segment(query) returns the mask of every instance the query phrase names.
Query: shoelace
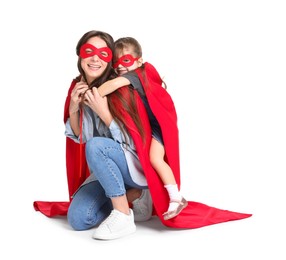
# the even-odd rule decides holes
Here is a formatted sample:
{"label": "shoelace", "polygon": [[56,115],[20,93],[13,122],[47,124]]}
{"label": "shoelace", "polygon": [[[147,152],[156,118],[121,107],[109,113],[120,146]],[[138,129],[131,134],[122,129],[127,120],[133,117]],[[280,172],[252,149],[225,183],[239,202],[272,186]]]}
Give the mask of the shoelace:
{"label": "shoelace", "polygon": [[[115,221],[117,218],[118,215],[113,209],[111,213],[102,223],[102,224],[106,224],[108,221],[109,223],[107,224],[111,225],[113,225]],[[113,221],[110,221],[111,220]]]}

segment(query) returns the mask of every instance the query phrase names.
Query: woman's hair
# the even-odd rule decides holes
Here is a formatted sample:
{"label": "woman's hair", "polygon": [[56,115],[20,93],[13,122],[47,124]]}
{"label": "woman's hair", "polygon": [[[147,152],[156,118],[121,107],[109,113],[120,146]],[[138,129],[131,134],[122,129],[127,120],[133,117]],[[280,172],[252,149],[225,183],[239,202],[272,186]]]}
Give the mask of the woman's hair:
{"label": "woman's hair", "polygon": [[[135,124],[137,129],[142,137],[144,142],[145,138],[145,134],[138,110],[134,91],[127,86],[115,91],[108,95],[107,97],[109,108],[114,120],[115,120],[121,129],[124,135],[127,128],[123,129],[122,126],[128,127],[126,118],[121,113],[124,109],[130,116]],[[78,56],[78,61],[77,65],[80,73],[84,78],[86,80],[85,72],[83,70],[81,66],[80,48],[84,44],[92,37],[99,37],[106,42],[107,46],[111,49],[113,56],[114,57],[115,44],[112,36],[102,31],[93,30],[84,34],[78,42],[76,49],[76,53]],[[114,70],[112,66],[112,61],[110,61],[107,66],[106,70],[104,72],[100,77],[96,79],[90,84],[89,88],[95,87],[97,88],[101,85],[108,80],[115,78],[117,75]],[[128,138],[125,139],[128,140]]]}

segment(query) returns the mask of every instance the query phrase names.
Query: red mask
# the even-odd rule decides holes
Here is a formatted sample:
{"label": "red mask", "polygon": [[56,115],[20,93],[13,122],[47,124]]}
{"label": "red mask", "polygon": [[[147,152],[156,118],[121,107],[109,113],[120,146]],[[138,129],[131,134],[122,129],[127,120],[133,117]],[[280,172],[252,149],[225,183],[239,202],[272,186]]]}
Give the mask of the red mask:
{"label": "red mask", "polygon": [[112,52],[110,48],[106,47],[101,48],[97,48],[94,46],[88,43],[84,44],[83,44],[80,49],[80,57],[84,59],[96,55],[102,60],[106,62],[110,62],[112,58]]}
{"label": "red mask", "polygon": [[120,64],[125,67],[129,67],[133,65],[135,61],[136,61],[140,58],[138,57],[139,58],[134,58],[132,55],[128,54],[126,55],[124,55],[117,60],[117,62],[112,66],[115,68],[117,68]]}

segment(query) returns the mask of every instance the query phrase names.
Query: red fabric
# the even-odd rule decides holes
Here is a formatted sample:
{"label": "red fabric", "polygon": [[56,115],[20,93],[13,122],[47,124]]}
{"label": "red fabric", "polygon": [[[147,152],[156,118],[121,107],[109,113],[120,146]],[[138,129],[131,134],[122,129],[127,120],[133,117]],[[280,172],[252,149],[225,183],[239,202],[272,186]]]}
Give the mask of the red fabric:
{"label": "red fabric", "polygon": [[[49,201],[35,201],[33,205],[35,210],[40,212],[49,217],[60,215],[66,215],[68,210],[69,205],[72,199],[71,195],[72,196],[79,187],[90,174],[85,158],[85,153],[83,152],[85,148],[85,144],[81,144],[76,143],[70,138],[66,137],[66,169],[68,186],[69,196],[69,201],[61,202],[57,201],[53,202]],[[70,95],[77,81],[73,80],[69,89],[64,108],[64,123],[68,120],[69,114]]]}
{"label": "red fabric", "polygon": [[[124,108],[120,106],[116,97],[112,96],[114,105],[117,105],[118,111],[123,114],[127,121],[127,128],[133,139],[146,177],[153,201],[154,207],[154,212],[165,226],[176,228],[197,228],[209,225],[230,221],[243,219],[252,216],[252,214],[241,213],[215,208],[202,203],[192,201],[188,201],[188,206],[175,218],[168,220],[164,220],[162,215],[168,207],[169,203],[169,198],[161,180],[151,166],[149,158],[149,152],[151,137],[151,131],[146,111],[144,106],[138,95],[136,94],[139,113],[143,123],[147,138],[143,144],[142,137]],[[166,153],[166,160],[172,169],[179,187],[180,187],[179,143],[179,135],[177,125],[177,117],[175,108],[172,99],[165,89],[161,85],[162,81],[156,69],[150,63],[145,63],[145,71],[138,69],[136,71],[145,89],[147,98],[154,113],[161,127]],[[83,173],[79,173],[80,166],[79,151],[79,145],[67,138],[67,149],[66,153],[68,186],[70,196],[74,193],[88,175],[89,173],[85,160],[81,161],[83,165]],[[34,203],[34,208],[49,217],[57,215],[65,215],[68,208],[69,202],[48,202],[38,201]],[[68,116],[68,108],[70,100],[70,93],[74,86],[75,82],[73,82],[69,90],[65,106],[65,114],[64,121],[66,121]],[[124,88],[120,88],[119,91],[128,99]]]}
{"label": "red fabric", "polygon": [[59,215],[67,215],[68,207],[69,209],[70,202],[66,201],[67,202],[55,201],[35,201],[33,205],[35,210],[40,212],[48,217],[51,217]]}
{"label": "red fabric", "polygon": [[[142,145],[140,136],[132,135],[134,140],[140,160],[146,176],[153,201],[155,211],[158,216],[164,225],[174,228],[197,228],[227,221],[243,219],[251,216],[253,214],[248,214],[219,209],[198,202],[188,201],[188,206],[175,218],[168,220],[164,220],[162,215],[168,207],[169,203],[169,196],[162,182],[159,177],[153,169],[148,158],[149,150],[147,149],[141,149]],[[145,63],[143,70],[139,68],[136,71],[139,78],[145,90],[146,96],[151,108],[161,127],[166,154],[165,159],[171,167],[179,188],[180,186],[180,175],[179,152],[179,134],[177,126],[177,116],[174,104],[169,94],[162,86],[162,81],[156,69],[150,63]],[[143,111],[139,113],[142,115]]]}

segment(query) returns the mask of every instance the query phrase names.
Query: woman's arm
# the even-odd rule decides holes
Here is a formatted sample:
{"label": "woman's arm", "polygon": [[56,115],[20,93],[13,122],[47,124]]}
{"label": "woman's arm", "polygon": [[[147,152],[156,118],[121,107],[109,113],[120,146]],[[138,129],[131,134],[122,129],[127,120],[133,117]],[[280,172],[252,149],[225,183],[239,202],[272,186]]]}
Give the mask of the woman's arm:
{"label": "woman's arm", "polygon": [[71,98],[69,108],[69,115],[70,125],[73,131],[76,136],[79,136],[80,132],[79,117],[79,113],[80,103],[82,102],[82,98],[85,92],[89,89],[88,85],[84,82],[81,81],[77,83],[71,93]]}
{"label": "woman's arm", "polygon": [[74,136],[79,136],[80,132],[79,117],[79,115],[78,110],[77,112],[71,113],[70,114],[69,122],[74,134],[76,135]]}
{"label": "woman's arm", "polygon": [[113,92],[119,88],[130,84],[130,82],[127,78],[123,77],[117,77],[117,78],[110,80],[107,81],[101,85],[98,89],[98,91],[101,97],[103,97]]}

